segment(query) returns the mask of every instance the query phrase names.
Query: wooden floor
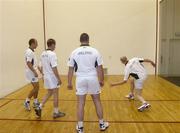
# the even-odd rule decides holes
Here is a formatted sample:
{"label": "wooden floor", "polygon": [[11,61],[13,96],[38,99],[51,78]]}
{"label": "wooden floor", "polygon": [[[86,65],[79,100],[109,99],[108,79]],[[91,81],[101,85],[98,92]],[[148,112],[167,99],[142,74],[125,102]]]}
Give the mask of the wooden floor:
{"label": "wooden floor", "polygon": [[[180,133],[180,87],[176,86],[169,82],[159,77],[149,76],[144,86],[144,90],[143,94],[145,99],[149,101],[152,107],[144,112],[138,112],[137,109],[140,103],[137,101],[128,101],[124,96],[128,93],[129,89],[129,84],[124,85],[111,88],[109,85],[110,81],[117,81],[118,79],[122,79],[122,76],[108,76],[104,87],[102,91],[101,97],[104,110],[104,118],[110,122],[110,128],[104,133]],[[0,133],[75,133],[76,115],[76,101],[75,90],[71,91],[67,90],[67,81],[66,77],[62,77],[63,84],[60,90],[60,105],[60,109],[67,114],[65,117],[53,120],[52,115],[52,98],[48,101],[43,110],[41,119],[36,118],[33,110],[30,112],[25,111],[23,106],[23,102],[32,86],[28,85],[13,93],[0,100]],[[93,104],[90,97],[88,95],[85,110],[85,121],[84,125],[85,129],[85,133],[100,133],[98,126],[98,121]],[[42,81],[40,85],[41,87],[39,97],[41,99],[47,91],[42,88]]]}

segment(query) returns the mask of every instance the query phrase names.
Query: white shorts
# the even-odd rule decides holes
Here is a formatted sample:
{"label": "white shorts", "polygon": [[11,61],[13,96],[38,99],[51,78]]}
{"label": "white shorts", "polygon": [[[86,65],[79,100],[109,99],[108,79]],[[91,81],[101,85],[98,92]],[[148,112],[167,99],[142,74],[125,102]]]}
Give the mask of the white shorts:
{"label": "white shorts", "polygon": [[29,82],[34,83],[38,82],[38,77],[35,77],[34,73],[30,71],[26,71],[25,76],[26,76],[26,80]]}
{"label": "white shorts", "polygon": [[44,77],[44,87],[47,89],[54,89],[59,88],[58,83],[58,81],[56,77],[54,76],[56,75],[45,75],[47,76],[44,75],[43,79]]}
{"label": "white shorts", "polygon": [[139,79],[134,81],[135,89],[142,89],[143,88],[143,84],[145,80],[146,79]]}
{"label": "white shorts", "polygon": [[97,76],[90,76],[86,77],[77,77],[76,80],[76,95],[80,95],[91,94],[99,94],[101,91],[99,83]]}

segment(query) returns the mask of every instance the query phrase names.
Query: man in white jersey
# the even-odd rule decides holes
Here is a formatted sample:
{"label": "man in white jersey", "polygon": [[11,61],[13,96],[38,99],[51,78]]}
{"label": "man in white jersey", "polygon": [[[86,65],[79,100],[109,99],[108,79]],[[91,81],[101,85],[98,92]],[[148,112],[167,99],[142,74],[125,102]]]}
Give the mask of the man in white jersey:
{"label": "man in white jersey", "polygon": [[[104,83],[103,62],[101,56],[97,50],[96,49],[89,46],[89,37],[87,33],[83,33],[80,37],[81,46],[73,51],[69,59],[68,64],[69,68],[68,77],[68,88],[72,90],[72,80],[73,72],[75,69],[76,75],[76,93],[78,101],[77,110],[77,117],[78,123],[77,121],[76,129],[78,133],[83,133],[83,128],[84,112],[84,108],[86,96],[88,94],[90,94],[93,100],[96,110],[97,115],[99,119],[99,122],[100,130],[104,131],[108,128],[109,124],[109,123],[104,121],[103,118],[103,111],[100,99],[100,90],[101,92],[100,86],[103,87]],[[99,81],[98,79],[99,76]]]}
{"label": "man in white jersey", "polygon": [[37,48],[38,44],[36,39],[33,38],[29,40],[29,47],[25,52],[25,73],[27,81],[31,83],[33,87],[33,88],[29,93],[24,103],[25,109],[29,111],[30,111],[31,107],[30,109],[30,100],[33,96],[34,97],[34,101],[33,103],[34,107],[38,106],[39,104],[37,97],[38,97],[39,85],[38,79],[37,66],[37,62],[36,57],[34,53],[34,50]]}
{"label": "man in white jersey", "polygon": [[41,117],[41,111],[44,105],[51,96],[52,94],[54,98],[53,100],[54,104],[54,109],[53,118],[56,118],[65,116],[65,113],[59,111],[58,106],[58,100],[59,92],[58,94],[59,88],[60,84],[61,86],[61,81],[60,76],[58,72],[57,65],[58,65],[57,61],[57,57],[55,51],[54,53],[56,43],[54,39],[49,39],[47,42],[48,49],[41,54],[41,61],[43,76],[44,82],[44,86],[47,90],[48,91],[46,95],[44,97],[42,101],[39,106],[35,109],[36,115],[39,117]]}
{"label": "man in white jersey", "polygon": [[128,60],[126,56],[122,57],[120,59],[123,64],[125,64],[125,69],[124,80],[116,83],[112,83],[111,85],[113,86],[125,84],[131,75],[133,78],[130,83],[131,83],[131,89],[130,93],[126,97],[130,99],[134,99],[134,88],[135,90],[135,96],[137,96],[138,100],[142,102],[142,106],[141,106],[137,109],[140,111],[142,111],[147,108],[150,107],[150,104],[146,102],[142,96],[142,93],[143,83],[146,79],[147,78],[147,74],[145,69],[142,63],[145,62],[151,63],[151,65],[155,67],[156,66],[154,62],[148,59],[138,58],[133,58],[129,60]]}

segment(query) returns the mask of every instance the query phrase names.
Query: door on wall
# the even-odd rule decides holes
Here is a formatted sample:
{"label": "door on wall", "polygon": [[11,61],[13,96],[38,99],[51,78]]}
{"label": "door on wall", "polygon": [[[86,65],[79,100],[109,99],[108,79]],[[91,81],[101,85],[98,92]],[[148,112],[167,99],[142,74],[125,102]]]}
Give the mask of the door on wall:
{"label": "door on wall", "polygon": [[160,25],[160,33],[159,37],[160,37],[159,39],[160,43],[159,52],[159,74],[162,76],[166,77],[168,74],[169,58],[169,48],[167,36],[167,26],[166,28],[167,24],[167,2],[166,0],[162,0],[160,3],[160,19],[159,17]]}
{"label": "door on wall", "polygon": [[170,55],[169,65],[170,63],[169,68],[169,77],[180,77],[180,39],[173,39],[171,40],[170,41],[170,47],[169,49],[170,53],[169,57]]}
{"label": "door on wall", "polygon": [[159,74],[164,77],[167,77],[168,75],[168,71],[169,67],[168,69],[169,65],[169,46],[166,39],[162,39],[161,41],[160,52],[159,51],[160,55],[159,59],[160,57],[159,62]]}
{"label": "door on wall", "polygon": [[160,3],[160,26],[159,45],[160,43],[159,52],[159,75],[166,78],[168,80],[180,86],[180,41],[180,0],[162,0]]}

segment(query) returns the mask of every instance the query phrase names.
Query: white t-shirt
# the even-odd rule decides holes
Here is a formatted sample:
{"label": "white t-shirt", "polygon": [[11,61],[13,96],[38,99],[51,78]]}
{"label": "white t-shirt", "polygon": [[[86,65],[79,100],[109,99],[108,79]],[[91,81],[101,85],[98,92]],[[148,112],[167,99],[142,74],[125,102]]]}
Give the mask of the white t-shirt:
{"label": "white t-shirt", "polygon": [[131,76],[135,78],[136,80],[140,79],[141,80],[145,79],[147,75],[146,72],[146,71],[142,63],[144,60],[143,58],[133,58],[129,60],[125,67],[125,71],[124,80],[128,80],[129,76]]}
{"label": "white t-shirt", "polygon": [[96,49],[89,46],[82,46],[76,49],[72,52],[68,62],[68,66],[73,67],[75,68],[76,76],[97,76],[96,66],[99,66],[103,64],[103,61],[101,55],[99,53]]}
{"label": "white t-shirt", "polygon": [[25,63],[26,61],[25,66],[26,72],[32,72],[27,65],[27,62],[31,62],[32,65],[34,69],[37,69],[37,59],[35,55],[33,50],[29,48],[25,51]]}
{"label": "white t-shirt", "polygon": [[54,75],[54,73],[52,69],[53,67],[57,67],[58,63],[57,62],[57,58],[56,53],[50,50],[45,50],[47,51],[43,51],[43,54],[42,52],[40,60],[43,71],[44,76],[53,75]]}

